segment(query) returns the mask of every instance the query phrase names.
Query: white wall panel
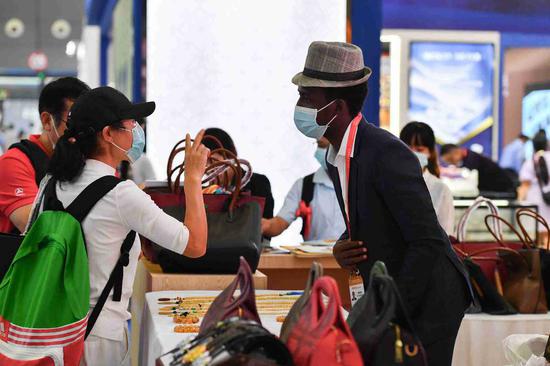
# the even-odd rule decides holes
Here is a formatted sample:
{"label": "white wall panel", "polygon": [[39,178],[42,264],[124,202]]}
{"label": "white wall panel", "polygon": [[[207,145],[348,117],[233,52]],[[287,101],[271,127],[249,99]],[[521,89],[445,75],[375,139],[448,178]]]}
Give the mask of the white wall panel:
{"label": "white wall panel", "polygon": [[[147,98],[157,102],[157,110],[148,120],[148,152],[157,172],[164,172],[167,157],[172,146],[188,132],[195,134],[200,128],[220,127],[228,131],[235,141],[240,157],[249,159],[255,171],[267,175],[271,182],[275,201],[275,214],[281,206],[288,190],[296,179],[314,171],[318,166],[313,157],[315,148],[312,140],[303,137],[296,129],[293,122],[293,111],[298,95],[296,87],[291,83],[292,76],[303,68],[308,46],[313,40],[345,41],[346,0],[280,0],[272,1],[244,0],[236,1],[212,0],[190,1],[168,0],[149,0],[147,6]],[[273,241],[277,243],[298,242],[299,225],[294,225],[292,231]]]}

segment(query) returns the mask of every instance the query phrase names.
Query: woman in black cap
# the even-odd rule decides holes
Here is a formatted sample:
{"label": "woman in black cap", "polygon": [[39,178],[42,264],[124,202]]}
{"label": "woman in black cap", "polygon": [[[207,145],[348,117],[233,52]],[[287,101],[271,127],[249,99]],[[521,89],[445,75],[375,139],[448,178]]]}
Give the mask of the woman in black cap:
{"label": "woman in black cap", "polygon": [[[205,254],[207,238],[207,223],[201,188],[201,180],[205,169],[209,151],[201,142],[205,131],[200,131],[192,144],[188,134],[186,146],[185,193],[187,208],[183,223],[164,213],[150,198],[131,181],[122,181],[99,200],[82,222],[89,260],[90,280],[90,307],[95,306],[120,256],[120,248],[128,233],[132,230],[173,251],[191,257],[199,257]],[[109,87],[100,87],[86,93],[76,100],[69,115],[68,128],[64,136],[58,142],[48,170],[51,178],[57,180],[55,193],[65,208],[91,183],[104,176],[115,175],[115,169],[124,160],[135,162],[142,153],[145,143],[143,130],[135,120],[143,118],[153,113],[155,106],[153,102],[133,104],[121,93]],[[123,269],[122,289],[119,301],[114,300],[115,295],[109,295],[85,344],[82,365],[129,365],[129,350],[127,324],[130,315],[127,311],[140,250],[139,236],[137,236],[129,253],[129,264]],[[40,187],[45,187],[46,181]]]}

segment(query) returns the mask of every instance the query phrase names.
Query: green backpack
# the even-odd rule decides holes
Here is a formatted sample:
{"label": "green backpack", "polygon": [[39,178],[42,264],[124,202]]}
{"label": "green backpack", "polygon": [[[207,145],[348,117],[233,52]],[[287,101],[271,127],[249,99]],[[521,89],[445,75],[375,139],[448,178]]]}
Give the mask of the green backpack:
{"label": "green backpack", "polygon": [[89,270],[85,243],[81,223],[90,211],[101,198],[122,181],[114,176],[105,176],[92,183],[65,209],[57,198],[55,191],[56,181],[52,178],[46,185],[43,197],[44,209],[31,226],[0,285],[0,366],[13,364],[30,365],[45,365],[54,360],[64,360],[54,364],[71,365],[78,365],[82,356],[84,340],[91,330],[113,287],[113,301],[121,301],[123,267],[127,265],[129,260],[129,253],[135,238],[135,232],[131,231],[126,238],[121,248],[121,255],[95,307],[88,318],[90,295]]}

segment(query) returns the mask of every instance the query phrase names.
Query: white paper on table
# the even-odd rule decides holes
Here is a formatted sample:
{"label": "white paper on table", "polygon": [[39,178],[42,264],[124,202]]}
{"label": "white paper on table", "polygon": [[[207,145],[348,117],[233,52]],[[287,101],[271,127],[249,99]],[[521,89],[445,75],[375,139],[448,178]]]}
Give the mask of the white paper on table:
{"label": "white paper on table", "polygon": [[296,248],[303,252],[308,253],[319,254],[323,254],[332,253],[332,249],[328,247],[322,247],[307,245],[303,245]]}
{"label": "white paper on table", "polygon": [[336,241],[337,240],[310,240],[312,241],[307,241],[302,243],[302,246],[314,246],[327,247],[331,247],[335,245]]}

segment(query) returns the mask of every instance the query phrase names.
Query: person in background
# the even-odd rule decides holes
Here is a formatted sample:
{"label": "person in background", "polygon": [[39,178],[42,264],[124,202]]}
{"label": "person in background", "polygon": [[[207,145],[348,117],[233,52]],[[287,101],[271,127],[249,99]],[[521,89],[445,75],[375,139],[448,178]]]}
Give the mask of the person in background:
{"label": "person in background", "polygon": [[40,93],[38,110],[40,120],[42,124],[42,133],[38,135],[31,135],[28,140],[24,139],[14,145],[0,157],[0,232],[6,233],[23,231],[27,222],[40,182],[45,174],[48,163],[58,140],[63,134],[66,128],[67,115],[74,101],[82,94],[90,89],[84,82],[72,77],[65,77],[53,81],[45,86]]}
{"label": "person in background", "polygon": [[526,154],[526,145],[529,140],[527,136],[520,134],[517,138],[507,145],[503,149],[499,164],[504,170],[508,175],[513,182],[515,187],[519,187],[520,183],[519,178],[519,173],[522,166],[525,160]]}
{"label": "person in background", "polygon": [[477,170],[479,175],[478,188],[481,193],[486,192],[511,193],[515,195],[515,187],[514,183],[507,173],[496,163],[489,158],[465,148],[452,144],[446,144],[441,147],[441,157],[443,161],[450,165],[467,168],[471,170]]}
{"label": "person in background", "polygon": [[[533,147],[535,152],[533,159],[525,161],[520,171],[519,177],[520,181],[520,186],[518,189],[518,200],[525,201],[538,206],[538,212],[546,221],[550,223],[550,203],[543,198],[543,190],[550,193],[549,178],[549,169],[548,164],[550,161],[550,152],[547,151],[548,143],[546,133],[541,129],[532,139]],[[539,226],[539,234],[541,234],[544,244],[548,234],[540,224]]]}
{"label": "person in background", "polygon": [[365,285],[369,283],[370,272],[376,261],[383,261],[395,282],[426,351],[429,365],[450,366],[456,337],[465,311],[472,299],[466,271],[451,247],[448,236],[439,223],[416,157],[404,143],[390,133],[367,122],[361,113],[368,89],[367,81],[372,71],[365,66],[362,50],[354,44],[335,42],[313,42],[309,47],[303,71],[294,76],[292,81],[298,88],[299,98],[295,106],[294,123],[301,134],[316,139],[326,137],[331,143],[326,157],[328,169],[347,228],[333,248],[333,253],[340,266],[351,271],[359,271]]}
{"label": "person in background", "polygon": [[[205,131],[200,131],[192,145],[190,135],[186,136],[186,150],[185,189],[186,210],[183,223],[162,211],[134,182],[126,180],[120,183],[96,203],[82,223],[89,263],[90,277],[90,309],[94,307],[115,265],[119,259],[121,246],[128,233],[132,230],[177,253],[194,258],[205,255],[207,239],[207,224],[201,184],[209,153],[208,149],[200,143]],[[155,108],[154,102],[133,104],[121,93],[111,87],[101,87],[92,90],[78,98],[72,107],[65,135],[59,140],[49,166],[47,178],[55,179],[56,195],[65,208],[87,187],[99,178],[115,174],[116,167],[124,160],[137,161],[143,152],[145,137],[140,125],[134,121],[152,114]],[[122,295],[120,301],[114,301],[110,294],[84,346],[83,366],[116,365],[130,366],[127,321],[131,317],[127,310],[132,291],[137,264],[140,253],[140,240],[137,234],[129,256],[129,262],[123,271]],[[45,178],[41,186],[42,192],[47,182]]]}
{"label": "person in background", "polygon": [[400,134],[400,139],[410,147],[419,159],[423,172],[423,176],[430,194],[439,222],[448,235],[454,234],[454,224],[455,212],[452,193],[448,186],[444,182],[439,179],[440,174],[439,167],[439,163],[434,132],[430,126],[422,122],[409,122],[402,130]]}
{"label": "person in background", "polygon": [[317,142],[318,147],[314,156],[321,166],[315,173],[299,179],[294,183],[287,195],[283,206],[275,218],[262,220],[262,235],[269,237],[274,237],[279,235],[287,229],[298,217],[302,217],[303,225],[301,233],[305,241],[318,240],[336,240],[345,229],[345,225],[336,196],[333,183],[328,175],[325,157],[330,142],[325,138],[321,138]]}
{"label": "person in background", "polygon": [[[243,191],[250,191],[252,196],[263,197],[265,198],[265,203],[263,215],[263,218],[268,219],[273,218],[274,202],[269,179],[264,175],[253,173],[250,181],[243,189]],[[222,145],[222,147],[230,151],[237,156],[238,156],[236,147],[230,135],[222,129],[218,128],[209,128],[205,130],[205,136],[212,136],[219,140]],[[214,150],[219,147],[214,141],[206,139],[203,144],[211,150]],[[229,175],[231,179],[232,172],[228,171]],[[213,155],[211,156],[215,157],[217,156]]]}
{"label": "person in background", "polygon": [[526,135],[520,134],[517,138],[504,147],[500,160],[500,166],[504,169],[508,169],[513,171],[517,174],[519,174],[525,160],[525,151],[526,143],[530,140]]}

